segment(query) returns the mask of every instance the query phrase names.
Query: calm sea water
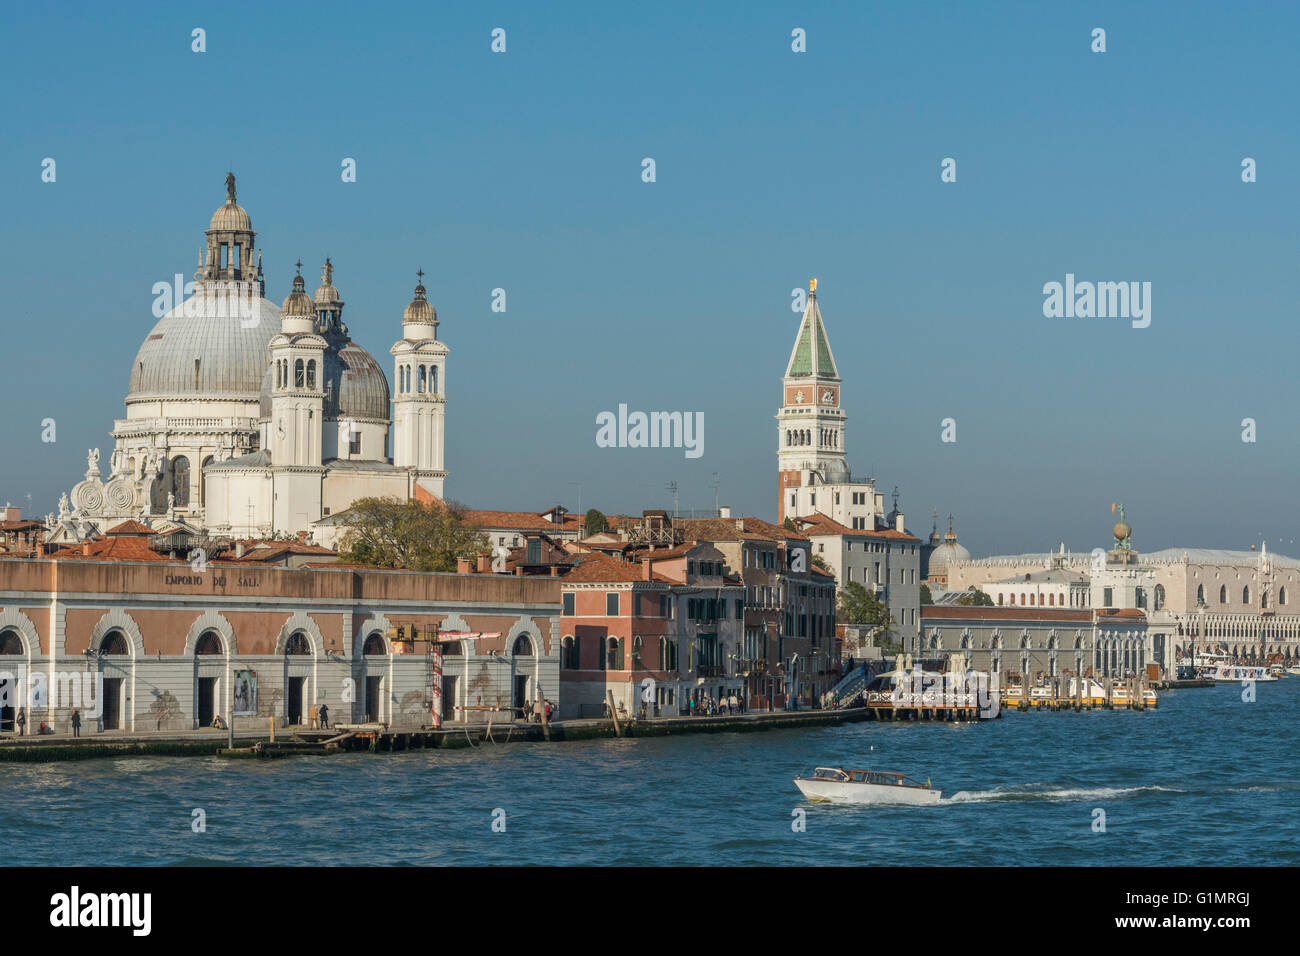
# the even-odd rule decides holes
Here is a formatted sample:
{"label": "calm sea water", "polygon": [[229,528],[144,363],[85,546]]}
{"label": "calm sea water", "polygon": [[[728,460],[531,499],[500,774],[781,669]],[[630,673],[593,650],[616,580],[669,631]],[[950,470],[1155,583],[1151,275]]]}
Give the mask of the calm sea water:
{"label": "calm sea water", "polygon": [[[1300,752],[1295,733],[1300,677],[1257,687],[1257,702],[1243,704],[1238,686],[1164,693],[1157,713],[1012,714],[977,726],[858,724],[838,728],[669,738],[492,746],[469,750],[305,757],[267,761],[202,758],[112,759],[54,765],[0,764],[0,834],[11,864],[146,865],[226,864],[863,864],[1294,865],[1300,861]],[[805,803],[790,778],[819,764],[866,766],[930,778],[945,791],[941,805],[922,808],[847,807]],[[206,833],[191,830],[193,809],[206,811]],[[806,832],[792,831],[794,809],[806,810]],[[1106,833],[1093,832],[1096,808],[1105,811]],[[504,810],[505,833],[493,832],[493,811]]]}

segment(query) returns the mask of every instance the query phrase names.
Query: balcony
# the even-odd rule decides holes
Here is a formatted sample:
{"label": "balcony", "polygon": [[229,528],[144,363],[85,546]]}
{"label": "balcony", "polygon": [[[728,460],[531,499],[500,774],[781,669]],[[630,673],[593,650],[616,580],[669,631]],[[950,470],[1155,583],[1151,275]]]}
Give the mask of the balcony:
{"label": "balcony", "polygon": [[726,677],[725,667],[718,665],[699,665],[696,669],[696,676],[701,677]]}

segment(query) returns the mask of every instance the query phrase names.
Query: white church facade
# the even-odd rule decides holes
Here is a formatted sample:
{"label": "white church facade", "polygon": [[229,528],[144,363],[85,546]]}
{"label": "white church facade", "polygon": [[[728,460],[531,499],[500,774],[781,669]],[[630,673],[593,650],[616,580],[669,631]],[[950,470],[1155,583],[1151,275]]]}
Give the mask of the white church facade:
{"label": "white church facade", "polygon": [[131,371],[125,417],[115,423],[107,476],[100,470],[98,450],[91,450],[85,479],[62,498],[51,541],[80,540],[132,517],[158,528],[178,526],[213,535],[260,538],[314,530],[313,525],[368,495],[414,499],[420,490],[441,499],[446,475],[443,453],[447,346],[437,339],[438,318],[421,282],[402,318],[402,337],[393,347],[395,397],[380,364],[349,335],[330,260],[326,260],[320,287],[310,297],[300,271],[281,307],[267,300],[250,217],[236,202],[234,174],[227,175],[227,201],[212,215],[191,296],[163,315],[141,345]]}

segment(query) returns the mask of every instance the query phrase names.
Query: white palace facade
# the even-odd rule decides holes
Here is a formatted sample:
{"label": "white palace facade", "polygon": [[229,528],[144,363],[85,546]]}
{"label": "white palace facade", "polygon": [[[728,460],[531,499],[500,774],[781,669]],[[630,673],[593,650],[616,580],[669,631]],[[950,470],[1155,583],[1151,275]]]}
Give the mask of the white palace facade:
{"label": "white palace facade", "polygon": [[260,538],[318,530],[314,525],[364,496],[417,497],[418,489],[441,499],[446,475],[443,453],[447,347],[437,338],[438,318],[421,282],[403,315],[401,337],[393,347],[395,397],[382,367],[350,336],[328,258],[315,296],[307,294],[301,271],[293,279],[292,291],[279,307],[266,299],[261,259],[248,213],[236,203],[234,174],[227,176],[227,200],[212,215],[191,296],[161,316],[140,347],[130,372],[125,418],[114,423],[114,449],[103,472],[97,449],[90,452],[85,478],[60,499],[59,514],[51,517],[49,541],[66,544],[100,534],[127,518],[159,528],[180,526],[201,533]]}

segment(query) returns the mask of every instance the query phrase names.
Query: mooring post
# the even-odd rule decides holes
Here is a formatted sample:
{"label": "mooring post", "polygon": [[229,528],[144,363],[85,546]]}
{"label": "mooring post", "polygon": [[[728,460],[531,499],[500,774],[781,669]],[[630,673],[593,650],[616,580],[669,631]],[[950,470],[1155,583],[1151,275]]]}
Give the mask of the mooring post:
{"label": "mooring post", "polygon": [[617,711],[612,690],[607,690],[607,696],[611,717],[614,723],[616,731],[616,736],[621,737],[622,733],[621,725],[617,715]]}

